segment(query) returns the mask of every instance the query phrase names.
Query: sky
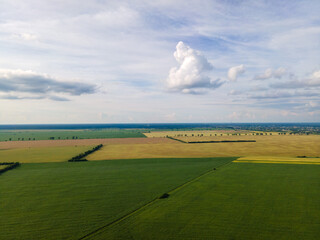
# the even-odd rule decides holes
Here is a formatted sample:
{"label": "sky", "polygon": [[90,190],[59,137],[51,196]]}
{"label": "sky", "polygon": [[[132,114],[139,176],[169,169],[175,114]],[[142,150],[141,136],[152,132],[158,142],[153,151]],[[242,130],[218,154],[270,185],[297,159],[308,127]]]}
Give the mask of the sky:
{"label": "sky", "polygon": [[290,1],[266,0],[209,0],[190,1],[186,0],[133,0],[129,1],[81,0],[52,0],[48,1],[34,0],[0,0],[0,124],[93,123],[184,123],[296,122],[320,122],[320,0]]}

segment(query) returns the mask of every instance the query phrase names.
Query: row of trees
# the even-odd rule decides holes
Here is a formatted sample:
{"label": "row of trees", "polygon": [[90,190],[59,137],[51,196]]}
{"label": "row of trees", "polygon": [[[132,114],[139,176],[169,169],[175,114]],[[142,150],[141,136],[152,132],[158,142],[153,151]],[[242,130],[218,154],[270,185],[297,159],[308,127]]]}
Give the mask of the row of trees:
{"label": "row of trees", "polygon": [[[49,140],[53,140],[58,139],[59,140],[62,138],[60,137],[49,137]],[[71,137],[70,138],[71,139],[79,139],[78,136],[73,136]],[[70,139],[68,138],[70,137],[65,137],[65,139]]]}
{"label": "row of trees", "polygon": [[[236,133],[216,134],[211,134],[207,136],[221,136],[225,135],[230,136],[230,135],[235,136],[252,135],[273,135],[273,133],[269,133],[265,132],[264,133],[260,132],[261,133]],[[292,132],[288,133],[284,132],[279,132],[276,134],[281,135],[296,135],[297,133]],[[178,135],[174,135],[174,137],[186,137],[191,135],[183,134],[176,134]],[[192,137],[196,136],[198,137],[202,137],[205,135],[203,134],[191,134]],[[166,135],[166,137],[169,137],[169,135]],[[301,135],[303,134],[298,134]],[[310,134],[305,134],[308,135]]]}
{"label": "row of trees", "polygon": [[0,174],[1,174],[7,171],[15,168],[21,165],[20,164],[19,162],[2,162],[4,163],[0,163],[0,165],[6,165],[8,166],[2,169],[0,169]]}
{"label": "row of trees", "polygon": [[[24,141],[25,139],[25,138],[17,138],[18,141]],[[30,140],[35,140],[35,138],[27,138],[26,137],[26,142],[27,140],[32,141]],[[9,138],[8,141],[15,141],[11,138]],[[7,141],[6,139],[5,141]]]}
{"label": "row of trees", "polygon": [[100,149],[100,147],[101,149],[103,145],[101,144],[98,145],[90,150],[87,151],[83,153],[81,153],[78,155],[68,160],[68,162],[86,161],[88,161],[84,158],[88,155]]}
{"label": "row of trees", "polygon": [[[22,137],[20,138],[21,137],[17,138],[17,141],[26,141],[24,140],[29,141],[36,140],[36,138],[29,138],[31,137],[27,138]],[[50,137],[47,139],[52,140],[58,139],[59,140],[63,138],[60,137]],[[79,139],[79,137],[77,136],[74,136],[70,137],[70,139]],[[4,141],[16,141],[12,138],[7,138],[9,139]],[[65,137],[65,139],[69,139],[69,137]]]}

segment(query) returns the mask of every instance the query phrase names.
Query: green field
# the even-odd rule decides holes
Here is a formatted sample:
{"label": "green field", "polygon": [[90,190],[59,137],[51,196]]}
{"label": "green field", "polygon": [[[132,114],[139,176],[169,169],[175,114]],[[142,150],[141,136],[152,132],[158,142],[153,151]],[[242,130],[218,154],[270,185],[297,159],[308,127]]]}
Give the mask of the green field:
{"label": "green field", "polygon": [[30,148],[6,149],[0,151],[0,162],[13,162],[28,163],[51,162],[61,162],[66,161],[77,155],[90,149],[94,146],[64,146],[60,147],[52,147]]}
{"label": "green field", "polygon": [[233,163],[203,176],[196,181],[189,184],[182,188],[172,192],[170,197],[166,199],[160,199],[125,219],[99,231],[91,236],[87,239],[176,239],[245,239],[284,239],[319,239],[320,233],[320,206],[319,202],[320,196],[320,166],[281,164],[267,164]]}
{"label": "green field", "polygon": [[134,129],[130,130],[122,129],[112,129],[108,130],[104,129],[100,130],[98,129],[96,130],[28,130],[30,131],[24,130],[0,130],[0,141],[18,141],[41,140],[48,140],[54,138],[55,140],[62,139],[85,139],[106,138],[133,138],[146,137],[142,132],[144,131]]}
{"label": "green field", "polygon": [[3,169],[7,168],[7,165],[0,165],[0,170]]}
{"label": "green field", "polygon": [[165,193],[213,168],[230,162],[236,158],[217,158],[183,159],[148,159],[126,160],[66,163],[38,163],[22,164],[19,168],[6,172],[0,176],[0,187],[1,191],[0,204],[0,239],[77,239],[142,206]]}

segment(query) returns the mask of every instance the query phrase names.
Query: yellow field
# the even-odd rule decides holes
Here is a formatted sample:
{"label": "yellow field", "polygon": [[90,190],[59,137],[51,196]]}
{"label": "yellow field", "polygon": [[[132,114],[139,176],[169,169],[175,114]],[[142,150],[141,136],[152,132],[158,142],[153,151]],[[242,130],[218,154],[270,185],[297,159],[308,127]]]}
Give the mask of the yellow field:
{"label": "yellow field", "polygon": [[35,148],[37,147],[31,148],[23,148],[3,150],[0,151],[0,162],[12,162],[29,163],[52,162],[59,162],[66,161],[75,156],[92,148],[94,146],[65,146],[61,147],[47,147]]}
{"label": "yellow field", "polygon": [[216,131],[210,130],[205,130],[203,131],[156,131],[148,133],[143,133],[146,137],[150,138],[159,137],[175,137],[173,138],[182,137],[194,137],[192,138],[201,137],[219,137],[232,136],[232,134],[236,134],[241,136],[245,136],[250,135],[250,136],[258,134],[267,135],[279,135],[279,132],[264,132],[254,131],[240,130],[236,131],[232,130],[214,130]]}
{"label": "yellow field", "polygon": [[110,144],[135,144],[144,143],[148,144],[159,143],[169,143],[174,141],[168,138],[113,138],[109,139],[92,139],[60,140],[48,140],[26,141],[14,141],[0,142],[0,150],[14,149],[19,148],[29,148],[52,147],[75,146],[92,146],[101,144],[105,145]]}
{"label": "yellow field", "polygon": [[230,140],[228,141],[237,140],[255,140],[261,142],[265,142],[272,145],[274,143],[278,144],[279,143],[287,143],[289,142],[293,144],[296,143],[301,142],[301,141],[305,143],[309,142],[311,144],[318,139],[319,141],[320,139],[320,135],[236,135],[238,136],[230,135],[225,135],[221,136],[214,136],[192,137],[173,137],[176,139],[182,140],[186,142],[191,142],[212,141],[217,141]]}
{"label": "yellow field", "polygon": [[[177,142],[153,144],[122,144],[106,145],[100,150],[92,154],[87,157],[88,160],[128,159],[143,158],[149,158],[198,157],[218,157],[237,156],[241,157],[248,156],[273,156],[294,157],[298,156],[319,157],[320,155],[320,135],[298,135],[290,136],[278,135],[276,136],[248,136],[248,138],[256,140],[256,142],[242,142],[236,143],[232,142],[228,143],[207,143],[189,144]],[[244,136],[229,136],[231,140],[244,139]]]}
{"label": "yellow field", "polygon": [[285,157],[265,156],[251,156],[247,157],[243,157],[239,158],[233,162],[253,163],[273,163],[292,164],[319,164],[320,166],[320,158],[303,158]]}

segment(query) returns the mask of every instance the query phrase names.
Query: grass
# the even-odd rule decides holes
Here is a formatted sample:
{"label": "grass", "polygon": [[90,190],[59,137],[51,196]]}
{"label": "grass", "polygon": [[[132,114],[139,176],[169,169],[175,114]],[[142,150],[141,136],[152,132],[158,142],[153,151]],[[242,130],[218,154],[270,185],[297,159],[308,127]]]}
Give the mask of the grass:
{"label": "grass", "polygon": [[[122,159],[147,158],[202,157],[217,157],[240,156],[277,156],[290,157],[303,156],[316,157],[320,156],[320,135],[296,135],[292,136],[247,136],[251,139],[256,140],[256,142],[239,142],[217,143],[191,144],[180,143],[175,141],[173,143],[151,144],[116,144],[104,146],[101,150],[89,156],[88,160]],[[230,136],[230,139],[236,140],[241,137],[236,136]],[[241,139],[245,139],[242,135]]]}
{"label": "grass", "polygon": [[165,193],[215,167],[231,162],[235,158],[205,159],[147,159],[112,161],[108,161],[65,163],[47,163],[23,164],[18,168],[0,175],[0,187],[1,191],[0,206],[0,239],[77,239],[91,232],[140,207]]}
{"label": "grass", "polygon": [[39,140],[48,140],[53,137],[55,140],[60,139],[83,139],[106,138],[135,138],[146,137],[142,134],[142,130],[129,130],[123,129],[101,130],[96,130],[23,130],[4,130],[0,131],[0,141],[16,141]]}
{"label": "grass", "polygon": [[92,235],[88,239],[177,239],[241,239],[245,240],[254,239],[284,239],[318,239],[320,234],[320,194],[319,190],[320,184],[320,166],[284,164],[263,164],[233,163],[207,174],[184,187],[170,193],[170,198],[160,199],[130,216]]}
{"label": "grass", "polygon": [[92,148],[94,146],[66,146],[62,147],[51,147],[33,148],[29,148],[9,149],[0,151],[0,158],[2,162],[12,162],[29,163],[52,162],[61,162],[66,161],[75,156]]}

